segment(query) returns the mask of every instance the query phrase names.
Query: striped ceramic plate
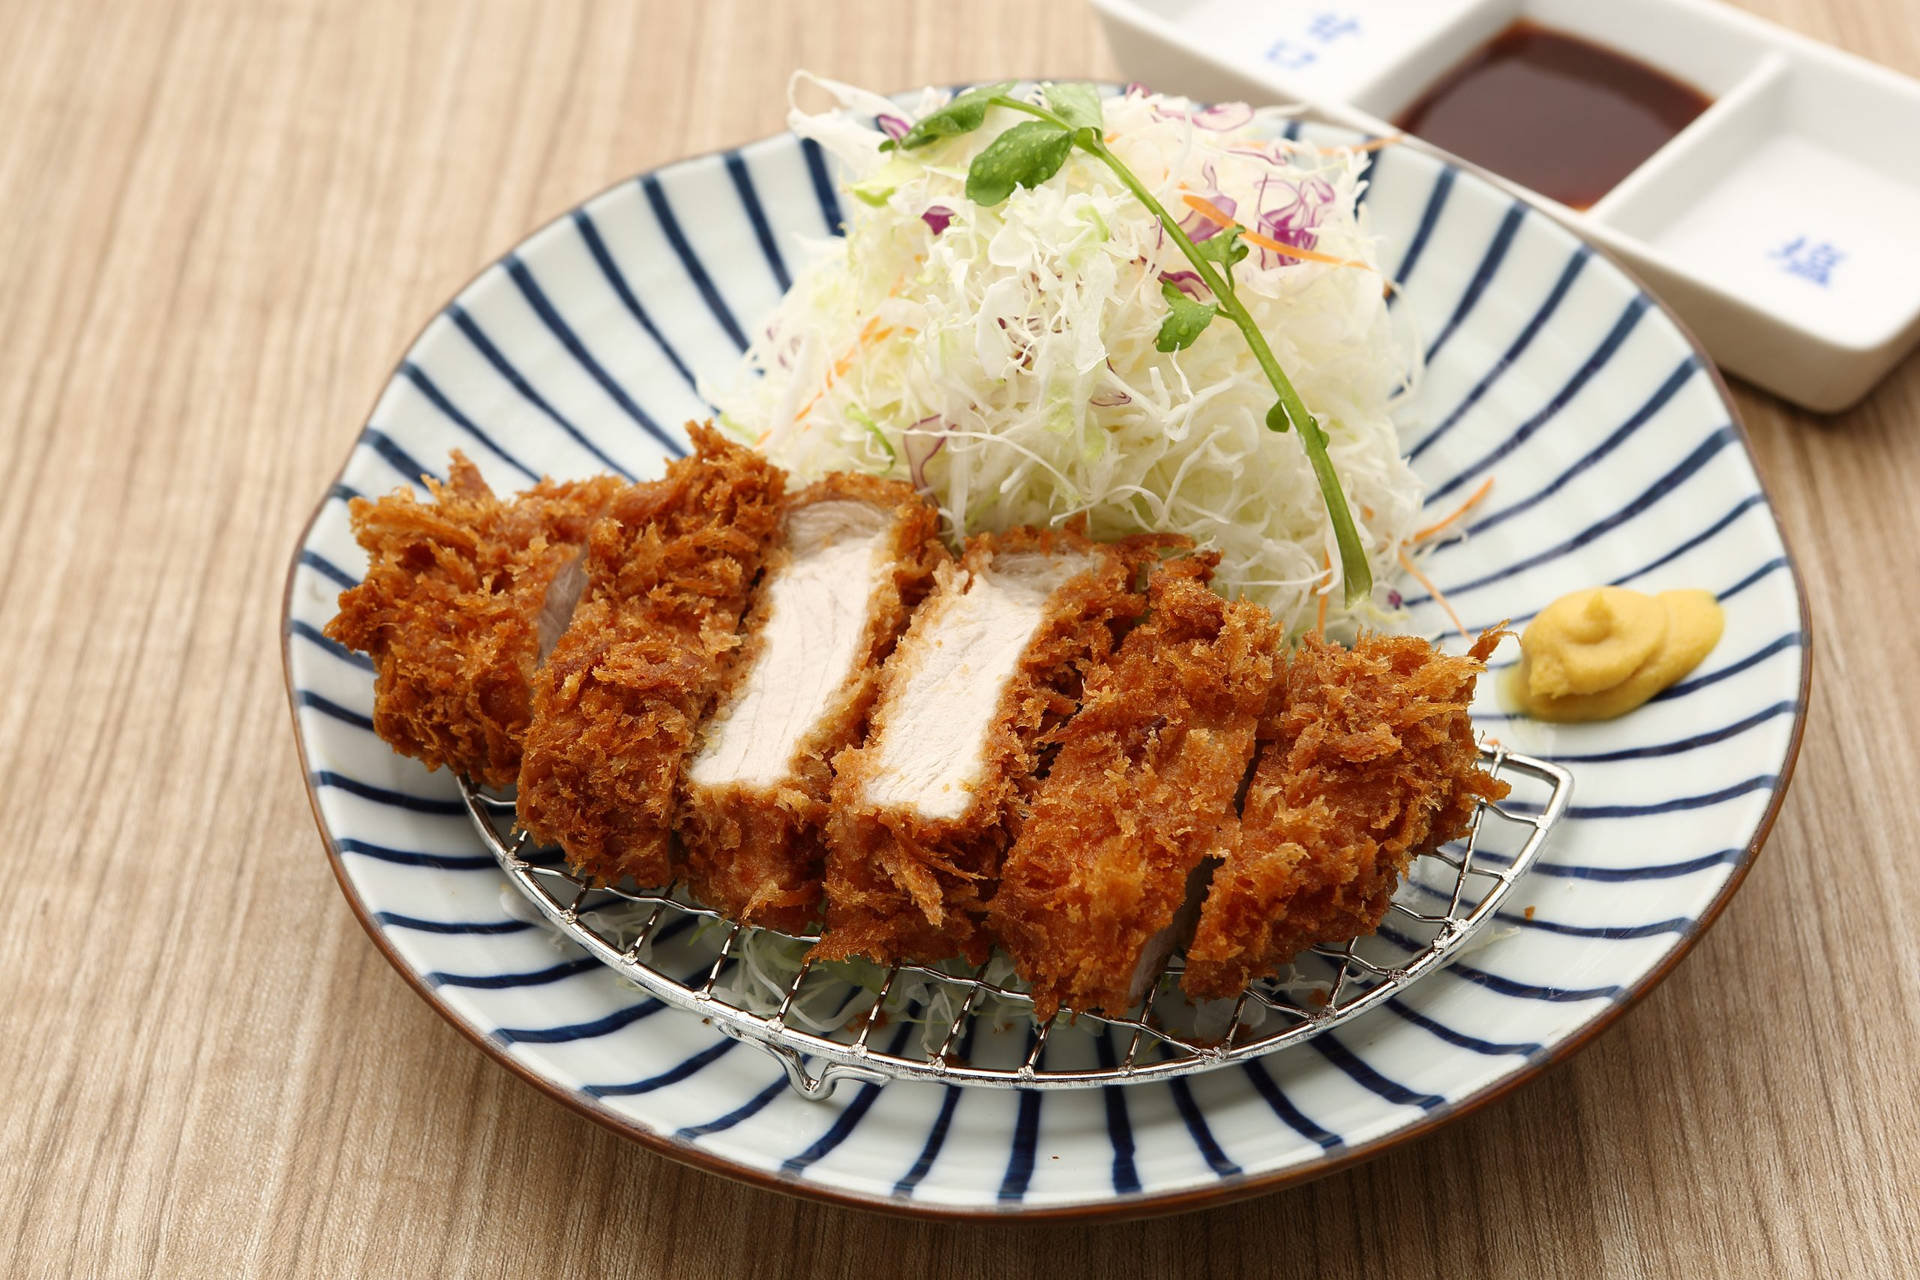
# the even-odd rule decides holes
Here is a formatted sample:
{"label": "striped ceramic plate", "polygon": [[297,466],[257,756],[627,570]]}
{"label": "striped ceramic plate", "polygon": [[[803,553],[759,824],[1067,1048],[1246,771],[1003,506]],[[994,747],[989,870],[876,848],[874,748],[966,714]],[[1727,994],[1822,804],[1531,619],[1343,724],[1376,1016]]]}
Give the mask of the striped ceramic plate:
{"label": "striped ceramic plate", "polygon": [[[1516,750],[1566,763],[1578,774],[1577,802],[1487,945],[1351,1026],[1265,1060],[1167,1083],[1039,1095],[914,1084],[844,1088],[828,1103],[799,1099],[774,1061],[642,996],[518,911],[463,815],[452,779],[395,756],[370,732],[370,667],[319,634],[364,563],[348,529],[346,499],[414,483],[462,448],[498,489],[606,470],[647,477],[683,447],[676,424],[707,413],[693,379],[728,374],[757,322],[787,286],[805,240],[832,234],[841,220],[833,179],[819,150],[785,135],[665,168],[614,188],[541,230],[459,293],[409,349],[300,542],[285,596],[286,668],[303,762],[329,855],[348,899],[381,950],[439,1011],[502,1063],[570,1106],[677,1158],[772,1186],[871,1206],[942,1214],[1132,1213],[1238,1195],[1327,1171],[1489,1100],[1579,1047],[1663,975],[1715,917],[1752,862],[1786,788],[1807,699],[1808,637],[1800,586],[1723,388],[1695,345],[1629,277],[1554,223],[1479,181],[1406,149],[1378,153],[1366,202],[1429,344],[1422,429],[1406,442],[1438,511],[1451,508],[1488,474],[1500,479],[1465,540],[1435,554],[1430,573],[1472,627],[1526,619],[1561,591],[1597,583],[1710,587],[1725,603],[1727,636],[1698,673],[1621,722],[1561,729],[1502,716],[1487,697],[1481,724]],[[1438,635],[1446,623],[1432,600],[1411,599],[1413,627]]]}

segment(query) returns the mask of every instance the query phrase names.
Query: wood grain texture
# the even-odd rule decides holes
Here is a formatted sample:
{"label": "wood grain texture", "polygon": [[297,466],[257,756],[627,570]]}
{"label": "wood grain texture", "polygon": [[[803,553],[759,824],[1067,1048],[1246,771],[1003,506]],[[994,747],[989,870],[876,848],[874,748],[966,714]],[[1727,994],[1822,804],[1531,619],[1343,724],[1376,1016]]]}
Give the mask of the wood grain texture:
{"label": "wood grain texture", "polygon": [[[685,1169],[624,1143],[517,1082],[473,1050],[386,967],[346,909],[320,850],[294,756],[277,652],[280,583],[294,539],[405,342],[462,281],[540,222],[634,170],[776,130],[796,65],[884,88],[1007,74],[1114,75],[1091,14],[1078,0],[708,0],[704,3],[323,3],[319,0],[24,0],[0,5],[0,548],[0,796],[11,822],[0,891],[0,1034],[12,1071],[0,1105],[0,1274],[102,1276],[590,1274],[649,1276],[1045,1275],[1050,1277],[1527,1275],[1911,1275],[1920,1227],[1920,807],[1917,803],[1920,634],[1901,603],[1920,574],[1920,361],[1910,360],[1855,411],[1819,420],[1745,389],[1737,395],[1813,599],[1818,678],[1798,777],[1767,852],[1720,924],[1670,981],[1574,1062],[1436,1136],[1315,1184],[1219,1211],[1112,1227],[993,1228],[923,1225],[805,1204]],[[1912,0],[1747,0],[1751,9],[1915,75],[1920,70]]]}

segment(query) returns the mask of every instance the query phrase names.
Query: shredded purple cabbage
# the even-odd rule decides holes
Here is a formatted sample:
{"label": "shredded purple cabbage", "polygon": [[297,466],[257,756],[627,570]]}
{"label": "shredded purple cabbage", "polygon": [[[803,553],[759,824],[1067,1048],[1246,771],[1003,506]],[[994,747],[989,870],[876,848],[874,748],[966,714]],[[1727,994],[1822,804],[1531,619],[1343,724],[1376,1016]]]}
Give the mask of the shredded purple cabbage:
{"label": "shredded purple cabbage", "polygon": [[[1210,163],[1202,167],[1207,186],[1204,190],[1191,193],[1209,202],[1230,220],[1236,216],[1238,202],[1218,190],[1216,171]],[[1195,244],[1209,239],[1225,229],[1219,223],[1195,210],[1190,209],[1178,224],[1180,228]]]}
{"label": "shredded purple cabbage", "polygon": [[1254,118],[1254,109],[1246,103],[1218,103],[1189,114],[1190,118],[1196,127],[1219,132],[1228,132],[1249,124]]}
{"label": "shredded purple cabbage", "polygon": [[1164,283],[1171,283],[1189,297],[1196,301],[1205,301],[1207,294],[1201,279],[1196,272],[1188,270],[1180,270],[1168,272],[1162,272],[1158,278]]}
{"label": "shredded purple cabbage", "polygon": [[[1262,210],[1257,221],[1259,231],[1269,238],[1294,248],[1311,251],[1318,245],[1315,231],[1336,198],[1333,187],[1322,178],[1310,176],[1297,181],[1269,178],[1262,178],[1258,203]],[[1265,269],[1289,265],[1298,260],[1262,247],[1260,265]]]}
{"label": "shredded purple cabbage", "polygon": [[903,449],[909,468],[912,483],[918,492],[927,493],[930,487],[925,471],[926,464],[945,446],[946,438],[944,424],[938,435],[926,430],[929,424],[940,423],[941,419],[936,415],[919,420],[904,434]]}
{"label": "shredded purple cabbage", "polygon": [[1241,146],[1225,148],[1227,153],[1259,160],[1276,169],[1283,169],[1290,165],[1291,157],[1287,149],[1276,144],[1262,147]]}

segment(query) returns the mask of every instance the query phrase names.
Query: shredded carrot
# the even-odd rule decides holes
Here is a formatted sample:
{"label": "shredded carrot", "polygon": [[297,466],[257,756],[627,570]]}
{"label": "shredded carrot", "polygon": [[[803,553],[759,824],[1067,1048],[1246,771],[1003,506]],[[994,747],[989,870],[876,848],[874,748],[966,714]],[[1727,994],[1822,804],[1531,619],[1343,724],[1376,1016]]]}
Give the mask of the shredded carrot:
{"label": "shredded carrot", "polygon": [[1242,237],[1252,244],[1287,257],[1339,266],[1369,270],[1373,269],[1369,264],[1358,260],[1343,259],[1316,251],[1292,246],[1255,232],[1245,231]]}
{"label": "shredded carrot", "polygon": [[[890,327],[876,330],[880,317],[876,314],[869,318],[848,350],[830,370],[824,386],[795,416],[795,424],[803,420],[831,388],[834,382],[848,371],[862,348],[885,339],[897,330]],[[898,297],[908,282],[908,274],[903,273],[888,290],[888,298]],[[918,329],[902,325],[897,331],[904,336],[914,336]],[[925,261],[925,253],[915,255],[914,262],[916,266]],[[765,439],[768,433],[762,433],[761,442]]]}
{"label": "shredded carrot", "polygon": [[858,349],[879,341],[890,335],[893,331],[891,327],[876,328],[878,321],[877,316],[869,319],[860,332],[853,347],[835,364],[833,371],[835,377],[842,376],[852,367]]}
{"label": "shredded carrot", "polygon": [[1233,227],[1239,225],[1236,221],[1207,199],[1188,192],[1182,196],[1184,203],[1210,221],[1223,228]]}
{"label": "shredded carrot", "polygon": [[1440,520],[1413,533],[1408,541],[1415,544],[1424,542],[1446,529],[1487,497],[1493,485],[1493,477],[1489,476],[1468,499],[1450,514]]}
{"label": "shredded carrot", "polygon": [[1328,607],[1328,593],[1332,585],[1332,571],[1330,553],[1323,553],[1323,565],[1328,582],[1325,586],[1319,589],[1316,608],[1316,621],[1314,631],[1315,638],[1324,638]]}
{"label": "shredded carrot", "polygon": [[[875,343],[882,341],[896,332],[893,327],[877,327],[880,319],[876,316],[870,317],[857,336],[854,343],[830,370],[824,386],[796,415],[795,422],[802,421],[828,392],[836,381],[847,373],[855,361],[860,350]],[[897,331],[911,337],[917,330],[911,327],[903,327]]]}
{"label": "shredded carrot", "polygon": [[1247,229],[1203,197],[1188,193],[1182,196],[1183,202],[1201,216],[1223,228],[1239,227],[1246,242],[1282,255],[1298,259],[1367,270],[1373,269],[1365,262],[1338,258],[1312,250],[1295,247]]}
{"label": "shredded carrot", "polygon": [[1316,148],[1316,154],[1331,155],[1353,152],[1370,152],[1405,141],[1406,134],[1395,134],[1371,139],[1362,143],[1343,146]]}
{"label": "shredded carrot", "polygon": [[1445,610],[1460,635],[1465,636],[1469,633],[1461,618],[1444,595],[1430,579],[1418,568],[1402,546],[1397,553],[1400,564]]}

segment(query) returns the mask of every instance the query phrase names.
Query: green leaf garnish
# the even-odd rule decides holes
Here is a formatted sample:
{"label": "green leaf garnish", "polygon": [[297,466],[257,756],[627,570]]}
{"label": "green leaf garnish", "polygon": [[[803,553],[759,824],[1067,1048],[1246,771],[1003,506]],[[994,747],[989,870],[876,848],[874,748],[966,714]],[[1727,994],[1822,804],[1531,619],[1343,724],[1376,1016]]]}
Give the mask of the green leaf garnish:
{"label": "green leaf garnish", "polygon": [[1091,130],[1096,137],[1103,128],[1103,116],[1100,96],[1092,85],[1084,83],[1048,84],[1044,89],[1044,95],[1050,108],[1073,130]]}
{"label": "green leaf garnish", "polygon": [[967,198],[983,206],[992,206],[1004,201],[1017,186],[1033,187],[1045,182],[1058,172],[1072,149],[1073,135],[1059,124],[1041,120],[1033,120],[1014,125],[1000,135],[973,160],[968,173],[965,189]]}
{"label": "green leaf garnish", "polygon": [[1195,301],[1172,282],[1162,281],[1162,292],[1169,305],[1169,313],[1159,329],[1156,341],[1156,349],[1162,352],[1171,352],[1189,347],[1208,326],[1219,312],[1215,304]]}
{"label": "green leaf garnish", "polygon": [[960,94],[944,106],[919,120],[900,139],[881,142],[880,150],[912,150],[929,145],[941,139],[970,133],[981,126],[993,99],[1013,87],[1013,81],[978,87]]}
{"label": "green leaf garnish", "polygon": [[1197,242],[1194,247],[1199,256],[1221,265],[1230,280],[1231,268],[1249,255],[1250,249],[1241,238],[1243,229],[1237,225],[1223,230],[1206,240]]}

